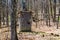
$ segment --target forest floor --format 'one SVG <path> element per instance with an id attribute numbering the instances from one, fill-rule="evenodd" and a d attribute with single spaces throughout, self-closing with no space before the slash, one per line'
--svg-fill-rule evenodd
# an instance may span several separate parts
<path id="1" fill-rule="evenodd" d="M 19 32 L 19 28 L 17 31 L 18 35 L 18 39 L 21 40 L 60 40 L 60 29 L 53 29 L 53 27 L 47 27 L 43 28 L 45 27 L 41 27 L 40 26 L 40 31 L 38 32 Z M 11 33 L 10 35 L 11 31 L 10 33 L 10 28 L 8 27 L 4 28 L 1 28 L 0 31 L 0 40 L 10 40 L 10 39 Z M 38 29 L 38 28 L 34 30 L 38 31 L 39 29 Z"/>
<path id="2" fill-rule="evenodd" d="M 19 30 L 19 27 L 17 27 L 17 34 L 18 34 L 18 38 L 19 40 L 60 40 L 60 26 L 59 29 L 56 29 L 56 25 L 54 25 L 51 23 L 52 26 L 48 27 L 45 24 L 43 24 L 43 21 L 42 24 L 41 23 L 39 24 L 40 26 L 35 27 L 36 25 L 33 25 L 34 27 L 32 27 L 32 31 L 34 31 L 34 32 L 19 32 L 20 30 Z M 10 36 L 12 35 L 10 33 L 12 32 L 10 31 L 11 30 L 10 27 L 4 27 L 4 28 L 0 28 L 0 40 L 10 40 Z M 42 24 L 43 24 L 43 25 Z"/>

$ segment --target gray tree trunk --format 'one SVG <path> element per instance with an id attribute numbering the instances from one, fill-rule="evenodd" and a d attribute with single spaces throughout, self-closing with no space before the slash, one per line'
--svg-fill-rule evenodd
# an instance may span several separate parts
<path id="1" fill-rule="evenodd" d="M 53 22 L 57 21 L 56 20 L 56 0 L 54 0 L 54 15 Z"/>
<path id="2" fill-rule="evenodd" d="M 2 8 L 1 10 L 2 6 L 2 0 L 0 0 L 0 29 L 1 27 L 1 16 L 2 10 L 1 12 Z"/>
<path id="3" fill-rule="evenodd" d="M 59 19 L 60 13 L 60 8 L 59 11 L 57 23 L 57 30 L 59 26 L 58 27 L 59 23 Z"/>
<path id="4" fill-rule="evenodd" d="M 12 2 L 12 8 L 13 12 L 11 14 L 11 40 L 18 40 L 16 28 L 16 0 L 11 0 Z"/>
<path id="5" fill-rule="evenodd" d="M 7 6 L 6 11 L 7 15 L 6 13 L 7 22 L 6 20 L 7 28 L 9 26 L 8 15 L 8 0 L 7 1 Z"/>
<path id="6" fill-rule="evenodd" d="M 6 8 L 3 8 L 3 15 L 2 13 L 3 17 L 2 20 L 3 18 L 2 22 L 3 20 L 3 25 L 5 25 L 5 18 L 4 20 L 5 14 L 5 10 L 4 9 Z"/>

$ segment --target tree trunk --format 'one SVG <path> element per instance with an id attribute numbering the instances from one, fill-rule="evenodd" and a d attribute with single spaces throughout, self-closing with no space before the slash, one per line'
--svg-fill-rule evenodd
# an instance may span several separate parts
<path id="1" fill-rule="evenodd" d="M 60 10 L 59 8 L 59 11 L 57 23 L 57 30 L 58 28 L 59 22 Z"/>
<path id="2" fill-rule="evenodd" d="M 53 22 L 57 21 L 56 20 L 56 0 L 54 0 L 54 15 Z"/>
<path id="3" fill-rule="evenodd" d="M 58 30 L 59 19 L 59 14 L 58 16 L 57 24 L 57 28 Z"/>
<path id="4" fill-rule="evenodd" d="M 12 7 L 13 12 L 11 14 L 11 40 L 18 40 L 16 28 L 16 0 L 10 0 L 12 1 L 12 5 L 13 9 Z"/>
<path id="5" fill-rule="evenodd" d="M 8 16 L 8 0 L 7 1 L 7 7 L 6 9 L 7 15 L 6 14 L 7 22 L 6 20 L 7 24 L 6 22 L 8 28 L 9 25 Z"/>
<path id="6" fill-rule="evenodd" d="M 53 13 L 52 8 L 52 0 L 50 0 L 50 8 L 51 16 L 53 19 L 53 14 L 52 11 Z"/>
<path id="7" fill-rule="evenodd" d="M 3 20 L 3 25 L 5 25 L 5 18 L 4 20 L 5 14 L 5 9 L 4 11 L 5 7 L 3 10 L 3 15 L 2 13 L 3 17 L 3 18 L 2 22 Z"/>
<path id="8" fill-rule="evenodd" d="M 1 27 L 1 9 L 0 11 L 0 29 Z"/>
<path id="9" fill-rule="evenodd" d="M 0 9 L 0 29 L 1 27 L 1 7 Z"/>

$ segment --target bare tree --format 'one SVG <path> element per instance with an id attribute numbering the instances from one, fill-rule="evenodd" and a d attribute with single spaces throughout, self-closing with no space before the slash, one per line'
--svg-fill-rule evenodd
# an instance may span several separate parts
<path id="1" fill-rule="evenodd" d="M 1 27 L 1 19 L 2 7 L 2 0 L 0 0 L 0 29 Z"/>
<path id="2" fill-rule="evenodd" d="M 50 10 L 52 19 L 53 18 L 53 14 L 52 11 L 53 13 L 52 8 L 52 0 L 49 0 L 50 4 Z"/>
<path id="3" fill-rule="evenodd" d="M 7 3 L 6 10 L 6 14 L 7 12 L 6 16 L 7 22 L 6 20 L 7 26 L 8 27 L 9 26 L 8 19 L 8 0 L 5 2 L 7 2 L 6 5 Z"/>
<path id="4" fill-rule="evenodd" d="M 60 13 L 60 7 L 59 10 L 59 14 L 56 16 L 58 16 L 57 25 L 57 30 L 59 26 L 58 27 L 59 23 L 59 19 Z"/>
<path id="5" fill-rule="evenodd" d="M 5 18 L 4 20 L 5 16 L 5 7 L 2 8 L 3 12 L 2 14 L 3 18 L 2 16 L 3 21 L 2 19 L 3 22 L 3 25 L 5 25 Z"/>
<path id="6" fill-rule="evenodd" d="M 54 16 L 53 20 L 55 23 L 56 19 L 56 0 L 54 0 L 54 7 L 53 5 L 54 11 Z"/>
<path id="7" fill-rule="evenodd" d="M 16 6 L 16 0 L 11 0 L 12 4 L 12 8 L 13 12 L 11 14 L 11 40 L 18 40 L 17 36 L 16 25 L 16 9 L 17 11 Z"/>

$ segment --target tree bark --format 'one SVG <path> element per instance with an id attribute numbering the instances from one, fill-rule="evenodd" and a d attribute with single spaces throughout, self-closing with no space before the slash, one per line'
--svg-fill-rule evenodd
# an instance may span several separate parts
<path id="1" fill-rule="evenodd" d="M 1 7 L 0 9 L 0 29 L 1 27 Z"/>
<path id="2" fill-rule="evenodd" d="M 7 28 L 9 26 L 8 15 L 8 0 L 7 0 L 7 4 L 6 13 L 7 13 L 6 15 L 7 21 L 6 19 Z"/>
<path id="3" fill-rule="evenodd" d="M 59 26 L 58 27 L 59 23 L 59 19 L 60 13 L 60 8 L 59 11 L 57 23 L 57 30 Z"/>
<path id="4" fill-rule="evenodd" d="M 0 11 L 0 29 L 1 27 L 1 9 Z"/>
<path id="5" fill-rule="evenodd" d="M 12 8 L 13 12 L 11 14 L 11 40 L 18 40 L 16 28 L 16 0 L 11 0 L 12 2 Z"/>
<path id="6" fill-rule="evenodd" d="M 54 0 L 54 15 L 53 22 L 57 21 L 56 20 L 56 0 Z"/>
<path id="7" fill-rule="evenodd" d="M 5 10 L 4 9 L 6 8 L 3 8 L 3 15 L 2 13 L 3 17 L 2 20 L 3 18 L 2 22 L 3 20 L 3 25 L 5 25 L 5 21 L 4 16 L 5 18 L 5 12 L 4 14 Z"/>

